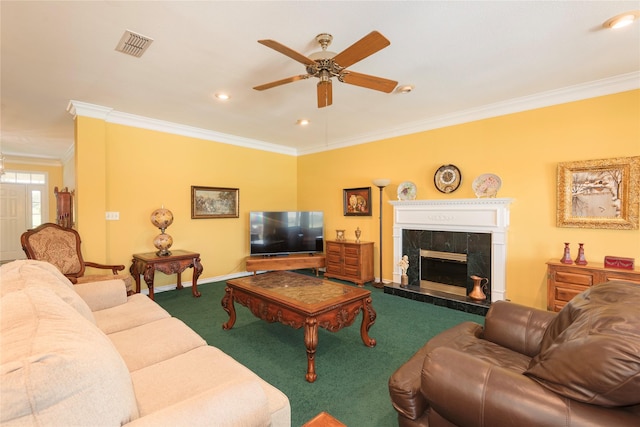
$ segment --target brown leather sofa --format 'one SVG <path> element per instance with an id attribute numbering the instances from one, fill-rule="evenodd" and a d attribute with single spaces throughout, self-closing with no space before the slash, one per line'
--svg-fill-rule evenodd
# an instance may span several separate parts
<path id="1" fill-rule="evenodd" d="M 484 326 L 470 322 L 460 324 L 435 336 L 389 378 L 389 391 L 401 427 L 418 426 L 491 426 L 640 426 L 640 285 L 628 282 L 608 282 L 594 286 L 575 297 L 558 314 L 501 301 L 493 303 L 486 317 Z"/>

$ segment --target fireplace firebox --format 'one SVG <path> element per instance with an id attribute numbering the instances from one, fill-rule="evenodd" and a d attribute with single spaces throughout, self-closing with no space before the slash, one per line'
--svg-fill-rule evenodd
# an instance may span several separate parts
<path id="1" fill-rule="evenodd" d="M 451 293 L 456 295 L 467 296 L 467 255 L 463 253 L 452 253 L 420 249 L 420 268 L 419 272 L 420 286 L 422 288 Z"/>

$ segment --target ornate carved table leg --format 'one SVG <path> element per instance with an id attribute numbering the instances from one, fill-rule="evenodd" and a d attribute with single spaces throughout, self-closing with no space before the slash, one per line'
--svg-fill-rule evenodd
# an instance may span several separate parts
<path id="1" fill-rule="evenodd" d="M 144 279 L 146 284 L 147 284 L 149 291 L 149 298 L 153 300 L 154 300 L 154 280 L 155 268 L 154 264 L 148 262 L 145 266 L 144 275 Z"/>
<path id="2" fill-rule="evenodd" d="M 131 266 L 129 270 L 136 283 L 136 293 L 140 293 L 140 273 L 138 262 L 135 258 L 134 259 L 133 257 Z"/>
<path id="3" fill-rule="evenodd" d="M 227 330 L 232 328 L 234 326 L 236 319 L 236 314 L 234 305 L 233 292 L 233 288 L 225 287 L 225 294 L 221 302 L 223 308 L 229 315 L 229 320 L 222 325 L 223 329 Z"/>
<path id="4" fill-rule="evenodd" d="M 201 293 L 197 290 L 197 281 L 203 270 L 203 266 L 201 264 L 200 259 L 201 258 L 197 257 L 193 259 L 193 267 L 194 269 L 192 281 L 192 295 L 195 297 L 200 297 Z"/>
<path id="5" fill-rule="evenodd" d="M 176 289 L 179 290 L 183 289 L 182 281 L 181 280 L 181 271 L 178 271 L 177 274 L 177 284 Z"/>
<path id="6" fill-rule="evenodd" d="M 305 377 L 308 382 L 314 382 L 317 377 L 315 370 L 315 356 L 318 340 L 318 325 L 316 317 L 306 318 L 304 329 L 304 339 L 306 348 L 308 363 L 307 373 Z"/>
<path id="7" fill-rule="evenodd" d="M 375 322 L 377 315 L 371 304 L 373 299 L 369 298 L 363 300 L 363 317 L 361 327 L 361 337 L 365 345 L 369 347 L 374 347 L 376 344 L 376 340 L 369 337 L 368 332 L 370 328 Z"/>

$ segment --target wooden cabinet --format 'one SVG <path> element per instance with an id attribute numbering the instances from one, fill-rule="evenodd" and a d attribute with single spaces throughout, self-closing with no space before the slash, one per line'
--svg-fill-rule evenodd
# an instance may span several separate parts
<path id="1" fill-rule="evenodd" d="M 557 261 L 551 260 L 547 262 L 547 283 L 548 287 L 547 306 L 547 310 L 558 311 L 569 301 L 579 293 L 596 284 L 608 281 L 622 280 L 640 284 L 640 270 L 628 270 L 609 268 L 605 268 L 603 263 L 590 263 L 585 266 L 581 266 L 573 264 L 564 264 Z"/>
<path id="2" fill-rule="evenodd" d="M 74 193 L 72 190 L 70 193 L 66 187 L 59 191 L 57 186 L 54 189 L 54 193 L 56 197 L 56 223 L 61 226 L 67 228 L 71 228 L 74 226 L 73 209 L 73 197 Z"/>
<path id="3" fill-rule="evenodd" d="M 334 240 L 328 240 L 325 247 L 326 259 L 326 268 L 325 277 L 330 277 L 353 282 L 360 286 L 364 286 L 365 283 L 374 280 L 373 261 L 373 242 L 338 241 Z"/>

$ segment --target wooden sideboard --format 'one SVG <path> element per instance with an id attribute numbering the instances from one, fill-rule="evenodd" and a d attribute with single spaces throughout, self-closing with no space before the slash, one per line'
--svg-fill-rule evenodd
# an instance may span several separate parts
<path id="1" fill-rule="evenodd" d="M 603 263 L 589 262 L 587 266 L 583 266 L 572 264 L 564 264 L 556 260 L 549 260 L 547 263 L 547 293 L 547 309 L 553 311 L 560 311 L 568 301 L 581 292 L 596 284 L 608 281 L 622 280 L 640 284 L 640 270 L 629 270 L 610 268 L 605 268 Z"/>
<path id="2" fill-rule="evenodd" d="M 327 278 L 331 277 L 356 283 L 357 285 L 362 286 L 366 283 L 374 280 L 373 242 L 364 242 L 346 241 L 328 240 L 325 247 L 327 260 L 326 263 L 326 270 L 324 276 Z"/>

